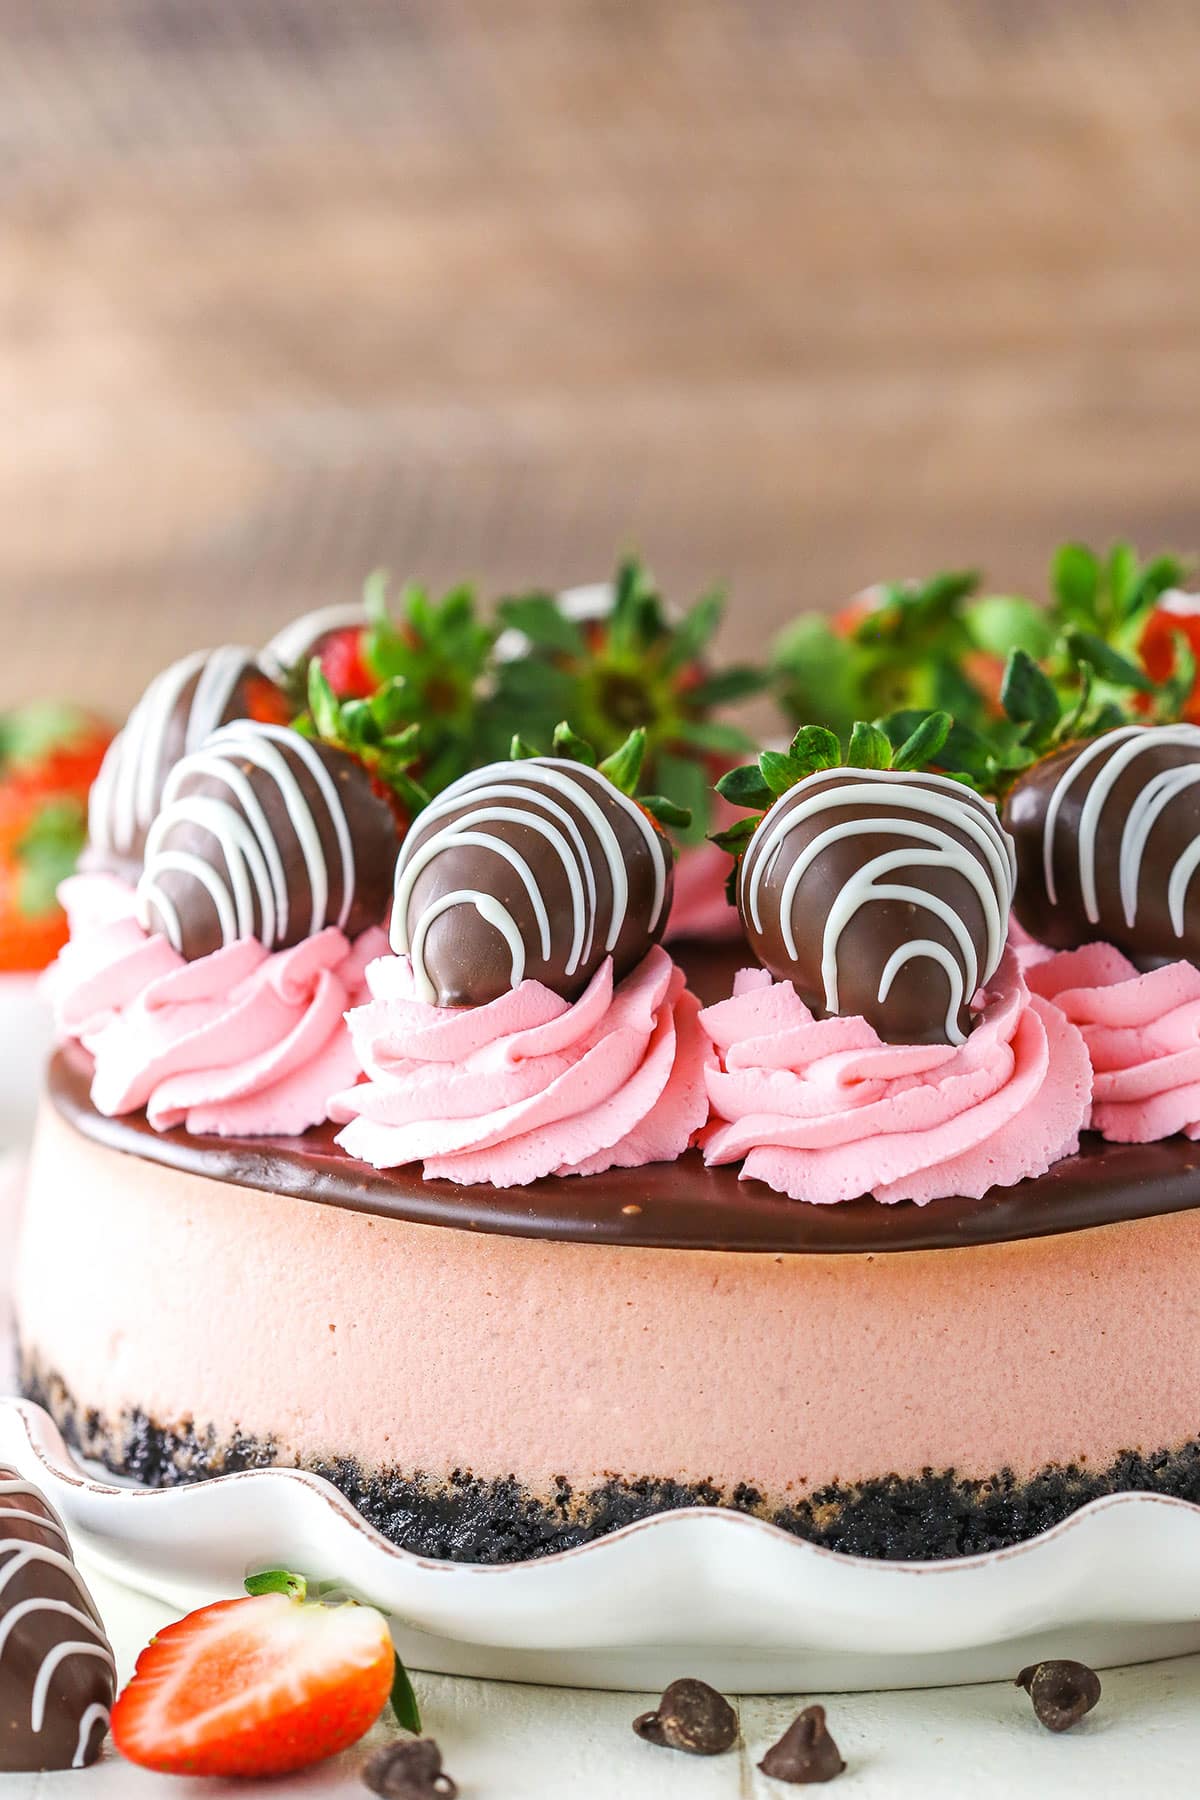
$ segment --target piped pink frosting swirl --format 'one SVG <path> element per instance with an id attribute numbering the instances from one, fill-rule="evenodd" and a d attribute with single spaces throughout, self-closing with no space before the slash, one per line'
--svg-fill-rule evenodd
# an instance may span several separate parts
<path id="1" fill-rule="evenodd" d="M 349 1016 L 350 1029 L 366 1081 L 333 1100 L 330 1116 L 348 1122 L 337 1141 L 353 1155 L 380 1168 L 421 1161 L 425 1177 L 502 1186 L 521 1185 L 550 1174 L 586 1174 L 677 1159 L 708 1117 L 704 1070 L 711 1053 L 698 1025 L 698 1003 L 668 953 L 656 946 L 614 990 L 609 958 L 574 1005 L 533 979 L 479 1008 L 441 1009 L 415 998 L 408 958 L 385 956 L 366 971 L 372 1000 Z"/>
<path id="2" fill-rule="evenodd" d="M 74 876 L 59 890 L 71 924 L 71 939 L 46 977 L 61 1037 L 78 1039 L 95 1059 L 91 1098 L 99 1111 L 111 1117 L 144 1108 L 156 1130 L 182 1125 L 197 1135 L 296 1135 L 328 1118 L 328 1096 L 354 1081 L 357 1066 L 344 1014 L 365 996 L 365 965 L 386 949 L 386 935 L 373 927 L 352 943 L 332 927 L 287 950 L 271 953 L 255 939 L 242 939 L 189 964 L 159 935 L 146 933 L 137 921 L 134 890 L 111 875 Z"/>
<path id="3" fill-rule="evenodd" d="M 1141 974 L 1117 948 L 1104 943 L 1093 943 L 1078 949 L 1059 953 L 1025 971 L 1030 988 L 1053 1003 L 1083 1035 L 1094 1070 L 1091 1127 L 1113 1142 L 1145 1143 L 1180 1133 L 1200 1139 L 1200 970 L 1181 960 Z"/>
<path id="4" fill-rule="evenodd" d="M 963 1045 L 886 1045 L 862 1017 L 815 1019 L 788 982 L 773 982 L 765 971 L 743 970 L 732 998 L 702 1011 L 701 1022 L 716 1044 L 719 1062 L 708 1071 L 708 1089 L 717 1123 L 707 1138 L 704 1152 L 710 1164 L 743 1160 L 741 1177 L 758 1179 L 795 1199 L 829 1204 L 872 1193 L 877 1200 L 927 1202 L 950 1195 L 979 1198 L 990 1189 L 1037 1175 L 1076 1150 L 1090 1101 L 1091 1071 L 1084 1042 L 1076 1028 L 1047 1001 L 1029 994 L 1014 953 L 1007 951 L 984 997 L 976 1025 Z"/>

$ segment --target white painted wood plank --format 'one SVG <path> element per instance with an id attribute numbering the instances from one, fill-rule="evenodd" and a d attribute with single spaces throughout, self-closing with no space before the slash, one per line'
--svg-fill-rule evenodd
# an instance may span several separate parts
<path id="1" fill-rule="evenodd" d="M 820 1698 L 849 1768 L 832 1791 L 842 1800 L 998 1800 L 1054 1794 L 1056 1800 L 1101 1800 L 1112 1794 L 1191 1792 L 1200 1755 L 1200 1657 L 1103 1674 L 1104 1692 L 1098 1710 L 1076 1731 L 1057 1739 L 1037 1726 L 1024 1694 L 1005 1685 L 886 1694 L 745 1698 L 739 1702 L 744 1744 L 722 1758 L 694 1759 L 645 1745 L 631 1732 L 631 1722 L 656 1696 L 581 1692 L 417 1675 L 427 1728 L 437 1739 L 466 1800 L 781 1800 L 791 1790 L 760 1775 L 755 1765 L 804 1703 Z M 229 1788 L 213 1782 L 182 1785 L 133 1770 L 110 1755 L 91 1773 L 5 1779 L 0 1785 L 0 1800 L 227 1800 Z M 168 1609 L 97 1578 L 93 1584 L 115 1642 L 123 1675 L 141 1646 L 171 1615 Z M 363 1800 L 359 1772 L 365 1751 L 361 1749 L 292 1781 L 238 1789 L 282 1800 Z M 385 1742 L 388 1728 L 380 1727 L 368 1742 Z"/>

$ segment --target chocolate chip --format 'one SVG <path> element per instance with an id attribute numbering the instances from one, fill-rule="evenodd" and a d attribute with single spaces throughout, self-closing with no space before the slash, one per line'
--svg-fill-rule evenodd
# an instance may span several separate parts
<path id="1" fill-rule="evenodd" d="M 736 1742 L 739 1728 L 736 1712 L 721 1694 L 699 1679 L 683 1678 L 672 1683 L 666 1688 L 656 1710 L 638 1717 L 633 1723 L 634 1732 L 648 1742 L 697 1755 L 715 1755 L 725 1752 Z"/>
<path id="2" fill-rule="evenodd" d="M 835 1741 L 827 1729 L 825 1709 L 817 1704 L 803 1710 L 775 1745 L 768 1750 L 758 1765 L 762 1772 L 773 1779 L 797 1785 L 822 1783 L 832 1780 L 846 1768 Z"/>
<path id="3" fill-rule="evenodd" d="M 437 1744 L 432 1738 L 399 1740 L 375 1752 L 366 1763 L 362 1772 L 363 1782 L 370 1791 L 386 1800 L 454 1800 L 458 1793 L 457 1785 L 442 1769 L 442 1756 Z"/>
<path id="4" fill-rule="evenodd" d="M 1018 1674 L 1015 1685 L 1024 1688 L 1030 1696 L 1038 1722 L 1051 1731 L 1062 1732 L 1074 1726 L 1096 1705 L 1101 1693 L 1101 1684 L 1095 1672 L 1081 1663 L 1068 1660 L 1055 1660 L 1028 1666 Z"/>

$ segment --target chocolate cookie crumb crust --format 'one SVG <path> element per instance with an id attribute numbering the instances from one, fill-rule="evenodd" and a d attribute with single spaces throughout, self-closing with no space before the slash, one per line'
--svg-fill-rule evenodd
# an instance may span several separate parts
<path id="1" fill-rule="evenodd" d="M 952 1470 L 925 1470 L 915 1477 L 891 1473 L 864 1483 L 826 1486 L 795 1505 L 773 1510 L 749 1481 L 730 1489 L 661 1476 L 615 1477 L 585 1492 L 560 1477 L 552 1499 L 532 1493 L 515 1475 L 489 1479 L 456 1470 L 448 1481 L 397 1470 L 365 1470 L 352 1458 L 309 1461 L 303 1467 L 329 1480 L 382 1536 L 416 1554 L 437 1560 L 498 1564 L 534 1559 L 577 1547 L 646 1517 L 691 1506 L 715 1506 L 757 1516 L 821 1547 L 870 1558 L 910 1561 L 976 1555 L 1018 1544 L 1054 1526 L 1092 1500 L 1120 1492 L 1151 1492 L 1200 1504 L 1200 1442 L 1199 1438 L 1148 1454 L 1127 1450 L 1104 1469 L 1050 1466 L 1025 1479 L 1006 1469 L 984 1479 L 961 1478 Z M 250 1469 L 289 1465 L 270 1441 L 226 1438 L 189 1420 L 168 1428 L 138 1410 L 107 1419 L 76 1396 L 28 1350 L 21 1351 L 22 1394 L 48 1410 L 75 1451 L 150 1487 L 173 1487 Z"/>

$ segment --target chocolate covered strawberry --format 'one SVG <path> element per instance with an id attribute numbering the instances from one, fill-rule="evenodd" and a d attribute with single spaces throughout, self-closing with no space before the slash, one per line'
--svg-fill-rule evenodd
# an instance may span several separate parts
<path id="1" fill-rule="evenodd" d="M 253 651 L 236 645 L 190 654 L 159 673 L 148 686 L 106 754 L 90 796 L 86 861 L 89 868 L 107 870 L 133 883 L 140 873 L 146 833 L 159 808 L 166 780 L 180 759 L 198 749 L 214 730 L 237 719 L 284 726 L 297 711 L 289 697 L 258 664 Z"/>
<path id="2" fill-rule="evenodd" d="M 1184 723 L 1158 726 L 1124 725 L 1087 740 L 1070 742 L 1039 760 L 1013 784 L 1005 805 L 1005 822 L 1015 841 L 1018 861 L 1017 915 L 1032 937 L 1061 950 L 1100 940 L 1117 946 L 1133 957 L 1200 960 L 1200 738 L 1200 725 Z"/>
<path id="3" fill-rule="evenodd" d="M 737 770 L 723 780 L 721 790 L 731 801 L 767 809 L 724 835 L 724 843 L 741 856 L 736 878 L 737 903 L 751 949 L 775 978 L 789 982 L 817 1016 L 862 1016 L 886 1042 L 960 1044 L 972 1028 L 971 1001 L 997 969 L 1007 936 L 1014 877 L 1013 853 L 993 806 L 967 786 L 924 766 L 944 749 L 952 721 L 936 713 L 897 749 L 878 725 L 856 724 L 847 750 L 823 727 L 803 728 L 785 753 L 764 752 L 757 766 Z"/>
<path id="4" fill-rule="evenodd" d="M 397 862 L 392 928 L 393 947 L 411 958 L 417 997 L 443 1007 L 484 1006 L 530 978 L 575 1001 L 609 957 L 616 983 L 632 972 L 664 934 L 670 909 L 674 854 L 658 820 L 686 829 L 687 820 L 669 801 L 637 794 L 645 747 L 644 732 L 635 730 L 613 756 L 600 763 L 593 748 L 561 723 L 554 736 L 554 755 L 540 756 L 515 739 L 512 758 L 471 772 L 431 802 L 409 832 Z"/>
<path id="5" fill-rule="evenodd" d="M 381 690 L 371 701 L 336 702 L 315 661 L 309 674 L 312 711 L 294 728 L 238 720 L 221 728 L 175 765 L 165 783 L 161 806 L 147 833 L 143 873 L 138 886 L 140 916 L 147 929 L 161 933 L 190 961 L 243 938 L 255 938 L 271 950 L 286 949 L 333 925 L 351 939 L 385 918 L 399 841 L 423 795 L 404 773 L 417 754 L 418 727 L 392 732 L 394 708 L 404 705 L 400 683 Z"/>
<path id="6" fill-rule="evenodd" d="M 250 1596 L 205 1607 L 161 1631 L 139 1657 L 134 1675 L 117 1700 L 111 1722 L 114 1744 L 127 1760 L 160 1773 L 215 1777 L 269 1778 L 296 1772 L 351 1747 L 372 1727 L 392 1693 L 406 1726 L 420 1728 L 410 1687 L 396 1657 L 385 1617 L 376 1609 L 346 1601 L 336 1604 L 309 1601 L 303 1578 L 276 1573 L 249 1581 Z"/>

